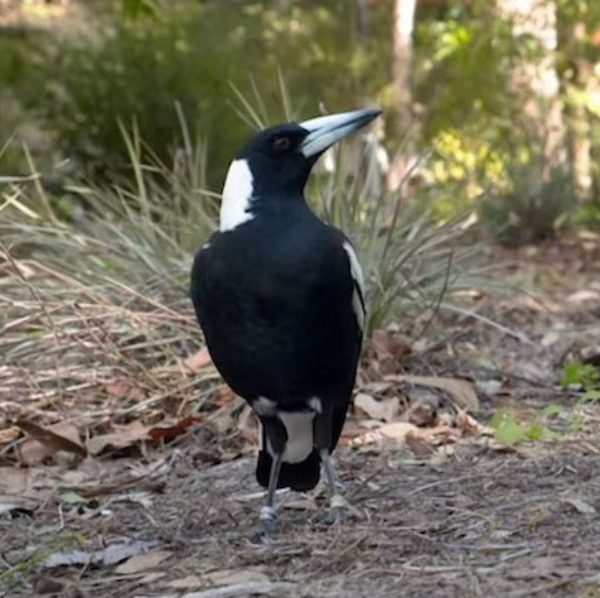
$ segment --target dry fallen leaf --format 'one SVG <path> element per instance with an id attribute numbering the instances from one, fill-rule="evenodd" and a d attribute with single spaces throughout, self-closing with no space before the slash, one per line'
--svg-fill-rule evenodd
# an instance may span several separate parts
<path id="1" fill-rule="evenodd" d="M 158 426 L 151 428 L 148 432 L 149 438 L 155 442 L 163 442 L 167 443 L 173 440 L 182 434 L 195 423 L 202 421 L 202 418 L 195 416 L 188 416 L 171 426 L 165 426 L 167 427 Z"/>
<path id="2" fill-rule="evenodd" d="M 5 444 L 9 443 L 18 438 L 21 432 L 18 427 L 13 426 L 4 429 L 0 429 L 0 444 Z"/>
<path id="3" fill-rule="evenodd" d="M 382 329 L 378 329 L 373 331 L 371 338 L 371 345 L 378 359 L 383 359 L 391 357 L 398 359 L 411 353 L 412 349 L 410 339 L 404 335 L 388 330 Z"/>
<path id="4" fill-rule="evenodd" d="M 227 569 L 208 573 L 202 576 L 203 581 L 213 586 L 232 585 L 242 584 L 254 582 L 268 582 L 269 580 L 267 575 L 259 571 L 248 569 L 239 569 L 235 570 Z"/>
<path id="5" fill-rule="evenodd" d="M 350 446 L 360 446 L 368 444 L 380 442 L 386 445 L 391 445 L 396 447 L 401 446 L 405 443 L 407 434 L 417 429 L 416 425 L 406 422 L 394 422 L 385 424 L 374 430 L 362 434 L 354 438 L 349 442 Z"/>
<path id="6" fill-rule="evenodd" d="M 394 375 L 386 376 L 386 380 L 390 380 L 440 389 L 446 391 L 451 397 L 457 406 L 472 411 L 476 411 L 479 407 L 479 403 L 475 389 L 472 383 L 464 379 L 429 376 Z"/>
<path id="7" fill-rule="evenodd" d="M 141 422 L 137 420 L 126 425 L 122 425 L 112 424 L 116 431 L 112 433 L 97 436 L 90 438 L 86 444 L 88 450 L 91 455 L 98 455 L 109 447 L 117 449 L 121 449 L 129 447 L 140 441 L 148 439 L 148 433 L 150 428 L 146 426 Z"/>
<path id="8" fill-rule="evenodd" d="M 30 486 L 30 468 L 0 467 L 0 495 L 4 494 L 14 496 L 18 496 L 24 494 Z"/>
<path id="9" fill-rule="evenodd" d="M 144 390 L 131 381 L 126 379 L 120 379 L 110 383 L 105 386 L 106 393 L 118 399 L 124 399 L 126 398 L 134 401 L 143 400 L 146 396 Z"/>
<path id="10" fill-rule="evenodd" d="M 204 348 L 199 351 L 193 355 L 189 357 L 183 362 L 185 367 L 193 373 L 197 372 L 201 369 L 211 364 L 212 362 L 207 348 Z"/>
<path id="11" fill-rule="evenodd" d="M 33 423 L 23 419 L 19 419 L 16 423 L 16 425 L 35 439 L 27 441 L 21 446 L 20 451 L 21 457 L 24 463 L 28 465 L 32 465 L 41 463 L 49 457 L 62 450 L 68 452 L 76 454 L 83 457 L 87 456 L 87 451 L 80 443 L 79 431 L 76 426 L 68 423 L 60 423 L 44 428 Z"/>
<path id="12" fill-rule="evenodd" d="M 420 398 L 413 398 L 411 392 L 411 403 L 402 418 L 420 427 L 435 425 L 438 419 L 438 410 L 439 402 L 436 397 L 424 396 Z"/>
<path id="13" fill-rule="evenodd" d="M 513 579 L 555 578 L 558 573 L 558 570 L 561 564 L 561 560 L 555 557 L 549 556 L 544 557 L 538 557 L 532 559 L 524 565 L 516 568 L 509 569 L 508 576 Z"/>
<path id="14" fill-rule="evenodd" d="M 597 512 L 596 508 L 583 500 L 578 498 L 565 498 L 561 501 L 570 505 L 577 511 L 582 514 L 593 515 Z"/>
<path id="15" fill-rule="evenodd" d="M 460 411 L 456 417 L 456 425 L 465 435 L 476 436 L 484 435 L 489 436 L 493 436 L 494 432 L 491 427 L 483 425 L 470 415 L 464 411 Z"/>
<path id="16" fill-rule="evenodd" d="M 202 579 L 198 576 L 192 574 L 180 579 L 170 581 L 164 584 L 168 587 L 175 589 L 191 589 L 199 587 L 203 584 Z"/>
<path id="17" fill-rule="evenodd" d="M 436 451 L 436 447 L 433 445 L 426 439 L 410 432 L 406 437 L 405 442 L 408 449 L 417 457 L 421 458 L 430 457 Z"/>
<path id="18" fill-rule="evenodd" d="M 298 595 L 296 591 L 296 584 L 291 582 L 267 582 L 258 582 L 238 583 L 184 594 L 181 598 L 237 598 L 251 596 L 294 596 Z M 165 596 L 162 598 L 171 598 L 171 596 Z"/>
<path id="19" fill-rule="evenodd" d="M 61 552 L 55 553 L 46 558 L 40 565 L 44 568 L 50 568 L 77 565 L 75 566 L 102 565 L 106 566 L 116 564 L 135 555 L 140 554 L 156 546 L 157 542 L 138 541 L 134 541 L 129 543 L 123 543 L 111 545 L 102 550 L 90 552 L 82 550 L 75 550 L 68 552 Z"/>
<path id="20" fill-rule="evenodd" d="M 118 574 L 127 574 L 136 573 L 154 568 L 168 558 L 172 554 L 167 551 L 154 551 L 132 556 L 128 560 L 116 567 L 115 572 Z"/>
<path id="21" fill-rule="evenodd" d="M 400 408 L 399 400 L 395 397 L 378 400 L 368 394 L 362 393 L 358 393 L 354 399 L 354 406 L 362 411 L 371 418 L 388 422 L 393 421 L 398 415 Z"/>

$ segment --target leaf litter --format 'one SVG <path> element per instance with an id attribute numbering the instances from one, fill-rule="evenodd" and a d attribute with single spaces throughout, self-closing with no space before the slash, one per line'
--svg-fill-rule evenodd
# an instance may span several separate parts
<path id="1" fill-rule="evenodd" d="M 530 417 L 544 400 L 568 405 L 569 397 L 548 378 L 548 371 L 566 349 L 554 329 L 581 332 L 578 345 L 567 350 L 593 356 L 599 341 L 571 302 L 554 295 L 552 311 L 540 311 L 538 303 L 513 298 L 505 302 L 480 293 L 466 298 L 513 330 L 527 329 L 528 337 L 540 340 L 538 352 L 462 316 L 438 314 L 439 325 L 427 339 L 412 340 L 410 327 L 377 330 L 362 362 L 353 407 L 336 456 L 353 509 L 353 521 L 343 529 L 322 530 L 317 518 L 327 504 L 323 486 L 311 495 L 281 494 L 283 532 L 272 547 L 248 547 L 262 493 L 253 493 L 252 456 L 258 431 L 254 414 L 221 383 L 205 349 L 192 343 L 198 336 L 189 306 L 146 305 L 136 296 L 114 300 L 121 308 L 93 303 L 46 302 L 53 321 L 48 323 L 39 304 L 27 297 L 19 298 L 25 326 L 35 325 L 45 333 L 32 336 L 27 346 L 15 345 L 18 322 L 0 342 L 10 356 L 0 367 L 0 533 L 7 541 L 0 583 L 9 578 L 16 592 L 27 592 L 27 575 L 43 569 L 49 557 L 62 587 L 103 588 L 102 595 L 121 595 L 125 589 L 191 592 L 198 595 L 229 595 L 255 583 L 257 592 L 288 591 L 299 583 L 315 595 L 380 595 L 393 595 L 398 578 L 418 595 L 441 585 L 476 595 L 482 586 L 508 592 L 523 586 L 519 568 L 544 582 L 553 577 L 585 589 L 594 566 L 573 562 L 568 552 L 542 554 L 551 536 L 572 547 L 587 541 L 589 554 L 595 544 L 597 501 L 598 414 L 594 404 L 585 408 L 586 435 L 565 429 L 560 440 L 506 444 L 487 423 L 494 410 L 510 408 L 517 424 Z M 82 534 L 77 550 L 55 550 L 46 535 L 50 528 L 64 534 Z M 54 285 L 53 273 L 41 273 L 32 262 L 29 276 L 41 278 L 41 292 Z M 31 560 L 44 543 L 50 543 L 43 560 Z M 18 403 L 10 395 L 18 383 L 22 395 Z M 106 561 L 109 548 L 123 559 Z M 474 586 L 469 571 L 475 571 L 480 585 Z M 128 531 L 127 542 L 113 530 Z M 145 546 L 137 554 L 125 546 Z"/>

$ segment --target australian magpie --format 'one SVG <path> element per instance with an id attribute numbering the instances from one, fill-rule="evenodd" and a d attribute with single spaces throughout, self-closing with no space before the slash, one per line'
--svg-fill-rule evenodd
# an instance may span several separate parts
<path id="1" fill-rule="evenodd" d="M 316 487 L 322 462 L 330 494 L 332 514 L 342 516 L 345 502 L 337 490 L 334 467 L 330 455 L 339 440 L 355 379 L 365 319 L 363 278 L 359 262 L 351 244 L 341 231 L 321 221 L 310 209 L 304 197 L 304 187 L 312 167 L 322 153 L 339 140 L 369 123 L 382 112 L 374 109 L 363 109 L 339 114 L 318 117 L 298 124 L 286 123 L 260 131 L 241 149 L 229 167 L 222 195 L 220 228 L 196 254 L 191 273 L 191 297 L 215 367 L 232 389 L 252 406 L 261 424 L 256 478 L 268 492 L 260 514 L 265 530 L 272 529 L 275 519 L 274 497 L 276 488 L 289 487 L 302 492 Z"/>

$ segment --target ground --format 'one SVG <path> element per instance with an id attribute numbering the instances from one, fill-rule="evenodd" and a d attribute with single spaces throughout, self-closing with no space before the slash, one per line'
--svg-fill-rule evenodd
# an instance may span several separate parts
<path id="1" fill-rule="evenodd" d="M 477 405 L 438 404 L 431 391 L 402 395 L 403 410 L 389 418 L 407 425 L 405 414 L 421 399 L 441 414 L 435 421 L 416 421 L 423 435 L 399 436 L 368 430 L 369 418 L 358 410 L 349 420 L 348 431 L 335 457 L 353 513 L 346 524 L 327 526 L 320 522 L 327 503 L 322 488 L 307 496 L 282 492 L 278 535 L 266 541 L 257 538 L 257 515 L 261 497 L 254 479 L 252 450 L 232 450 L 238 439 L 223 425 L 226 449 L 216 449 L 214 429 L 196 424 L 162 448 L 149 448 L 143 443 L 113 453 L 77 461 L 58 459 L 28 470 L 12 468 L 14 478 L 28 471 L 27 488 L 44 488 L 52 475 L 60 482 L 35 501 L 0 511 L 0 595 L 113 596 L 360 596 L 600 596 L 600 406 L 578 404 L 580 390 L 559 388 L 556 375 L 566 359 L 594 355 L 600 339 L 600 264 L 597 239 L 579 239 L 518 250 L 494 250 L 488 257 L 491 263 L 507 262 L 496 274 L 509 283 L 537 287 L 537 294 L 506 293 L 500 298 L 484 292 L 473 298 L 480 313 L 491 317 L 505 332 L 477 320 L 441 316 L 427 336 L 413 343 L 422 348 L 399 358 L 397 336 L 387 359 L 366 360 L 359 381 L 359 392 L 376 394 L 379 404 L 400 393 L 394 361 L 403 360 L 402 371 L 415 375 L 458 377 L 472 381 L 479 397 Z M 522 428 L 543 430 L 511 446 L 501 442 L 484 425 L 500 409 L 511 413 Z M 474 412 L 465 425 L 465 407 Z M 6 486 L 10 467 L 2 468 Z M 44 480 L 35 486 L 34 473 Z"/>

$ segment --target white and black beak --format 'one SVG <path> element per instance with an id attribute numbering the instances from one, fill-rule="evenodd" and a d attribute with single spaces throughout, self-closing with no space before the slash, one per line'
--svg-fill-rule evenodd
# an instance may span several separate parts
<path id="1" fill-rule="evenodd" d="M 348 112 L 318 117 L 299 123 L 301 127 L 309 132 L 301 144 L 300 150 L 306 158 L 317 157 L 327 149 L 343 138 L 363 127 L 383 112 L 378 109 L 362 109 Z"/>

